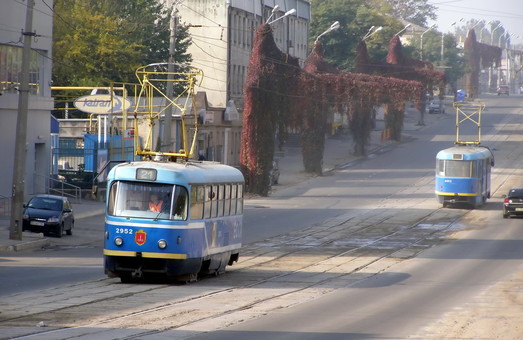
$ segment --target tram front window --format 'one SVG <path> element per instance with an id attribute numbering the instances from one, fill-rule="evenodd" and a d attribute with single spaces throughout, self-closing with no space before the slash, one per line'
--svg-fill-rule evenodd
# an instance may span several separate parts
<path id="1" fill-rule="evenodd" d="M 444 177 L 474 177 L 475 171 L 475 163 L 471 161 L 465 161 L 445 160 L 444 167 Z M 441 166 L 438 166 L 438 172 L 442 173 L 441 172 Z"/>
<path id="2" fill-rule="evenodd" d="M 155 219 L 184 220 L 187 218 L 187 190 L 181 186 L 171 185 L 117 181 L 112 184 L 109 194 L 108 203 L 108 214 L 112 216 L 143 218 Z"/>

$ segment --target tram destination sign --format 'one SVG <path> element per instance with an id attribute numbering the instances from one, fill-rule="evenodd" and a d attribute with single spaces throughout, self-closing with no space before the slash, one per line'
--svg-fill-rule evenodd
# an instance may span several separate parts
<path id="1" fill-rule="evenodd" d="M 91 94 L 93 95 L 88 95 L 77 98 L 74 102 L 74 106 L 79 110 L 89 113 L 100 114 L 121 113 L 125 109 L 129 109 L 132 105 L 129 99 L 114 95 L 112 96 L 109 94 Z"/>

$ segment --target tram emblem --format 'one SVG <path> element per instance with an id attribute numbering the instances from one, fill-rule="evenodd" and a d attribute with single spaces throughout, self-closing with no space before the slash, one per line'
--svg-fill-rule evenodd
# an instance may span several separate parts
<path id="1" fill-rule="evenodd" d="M 138 230 L 135 234 L 135 241 L 137 244 L 141 246 L 141 245 L 145 244 L 147 236 L 146 232 L 145 232 L 142 230 Z"/>

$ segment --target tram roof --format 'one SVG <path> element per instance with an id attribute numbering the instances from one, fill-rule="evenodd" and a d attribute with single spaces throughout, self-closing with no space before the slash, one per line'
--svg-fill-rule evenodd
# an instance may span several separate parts
<path id="1" fill-rule="evenodd" d="M 473 160 L 489 158 L 493 157 L 491 150 L 487 147 L 475 145 L 457 145 L 452 147 L 439 151 L 437 155 L 437 159 L 454 160 L 452 159 Z M 463 155 L 459 158 L 455 157 L 455 155 Z"/>
<path id="2" fill-rule="evenodd" d="M 173 183 L 219 183 L 244 182 L 244 178 L 241 172 L 236 168 L 216 162 L 203 161 L 203 162 L 198 161 L 181 163 L 173 162 L 138 161 L 128 163 L 120 164 L 114 167 L 109 173 L 108 178 L 112 180 L 136 180 L 136 169 L 140 168 L 153 169 L 157 169 L 157 175 L 156 182 Z"/>

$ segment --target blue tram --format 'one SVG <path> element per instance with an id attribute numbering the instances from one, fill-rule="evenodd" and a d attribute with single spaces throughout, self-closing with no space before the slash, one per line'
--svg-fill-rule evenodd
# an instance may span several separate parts
<path id="1" fill-rule="evenodd" d="M 110 277 L 119 277 L 123 283 L 143 278 L 159 276 L 185 281 L 195 281 L 198 273 L 222 273 L 227 265 L 231 265 L 238 260 L 242 239 L 242 226 L 244 179 L 240 171 L 233 167 L 212 162 L 202 162 L 190 161 L 182 163 L 168 162 L 138 161 L 115 166 L 108 175 L 104 246 L 104 263 L 105 273 Z"/>
<path id="2" fill-rule="evenodd" d="M 451 204 L 460 203 L 466 204 L 474 207 L 483 204 L 491 194 L 491 167 L 494 166 L 494 157 L 492 152 L 488 147 L 480 146 L 477 144 L 458 144 L 453 147 L 442 150 L 437 154 L 436 161 L 436 168 L 435 191 L 438 200 L 444 207 Z"/>

